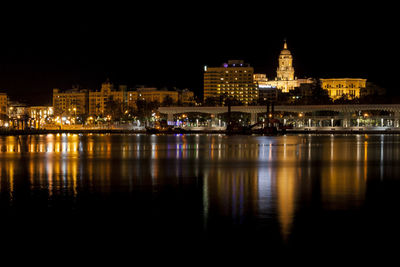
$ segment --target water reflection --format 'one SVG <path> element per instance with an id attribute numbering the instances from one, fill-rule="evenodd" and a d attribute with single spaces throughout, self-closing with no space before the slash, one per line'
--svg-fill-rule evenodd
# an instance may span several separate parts
<path id="1" fill-rule="evenodd" d="M 293 230 L 297 215 L 301 210 L 317 206 L 325 210 L 347 210 L 360 208 L 365 203 L 368 179 L 386 179 L 399 175 L 399 168 L 384 169 L 385 164 L 399 160 L 399 154 L 395 144 L 400 142 L 400 136 L 285 136 L 275 137 L 200 135 L 153 136 L 145 135 L 102 135 L 50 134 L 46 135 L 0 137 L 0 193 L 2 206 L 12 206 L 18 197 L 24 194 L 36 195 L 38 191 L 47 195 L 49 206 L 55 196 L 73 200 L 69 205 L 79 205 L 74 202 L 80 195 L 88 193 L 109 195 L 116 192 L 129 193 L 145 191 L 157 196 L 171 187 L 200 186 L 200 193 L 187 201 L 200 201 L 203 226 L 205 230 L 221 222 L 238 225 L 249 223 L 259 225 L 273 225 L 277 221 L 283 240 L 287 240 Z M 145 201 L 139 198 L 136 202 Z"/>

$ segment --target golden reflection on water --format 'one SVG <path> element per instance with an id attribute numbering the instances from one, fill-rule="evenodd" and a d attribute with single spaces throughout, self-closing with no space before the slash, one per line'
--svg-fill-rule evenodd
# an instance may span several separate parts
<path id="1" fill-rule="evenodd" d="M 237 136 L 230 137 L 214 135 L 210 136 L 196 135 L 188 136 L 104 135 L 51 134 L 34 136 L 14 136 L 0 137 L 0 193 L 8 195 L 11 203 L 18 186 L 22 183 L 29 183 L 30 189 L 46 191 L 50 197 L 61 194 L 75 198 L 82 190 L 108 193 L 113 191 L 116 185 L 120 190 L 131 190 L 139 185 L 163 186 L 168 184 L 193 183 L 190 177 L 202 178 L 202 195 L 204 223 L 216 215 L 230 218 L 239 225 L 249 218 L 255 218 L 261 221 L 275 218 L 279 223 L 281 232 L 284 239 L 291 233 L 297 209 L 302 205 L 311 201 L 319 201 L 324 209 L 338 210 L 356 208 L 364 203 L 368 173 L 369 150 L 373 150 L 372 159 L 378 158 L 381 163 L 388 157 L 394 157 L 395 152 L 381 148 L 385 143 L 381 141 L 376 152 L 377 142 L 370 143 L 370 139 L 366 136 L 337 137 L 333 136 L 291 136 L 269 137 Z M 315 192 L 319 192 L 317 200 L 311 199 Z M 383 167 L 381 166 L 381 175 L 383 178 Z"/>

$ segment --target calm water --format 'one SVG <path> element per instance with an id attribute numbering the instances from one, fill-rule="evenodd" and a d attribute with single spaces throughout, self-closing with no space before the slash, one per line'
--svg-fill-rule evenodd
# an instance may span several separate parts
<path id="1" fill-rule="evenodd" d="M 151 252 L 172 249 L 178 254 L 193 247 L 199 253 L 216 253 L 223 250 L 238 253 L 246 250 L 265 256 L 278 252 L 315 251 L 338 254 L 371 251 L 379 252 L 398 247 L 400 232 L 399 206 L 400 202 L 400 135 L 375 135 L 323 136 L 310 135 L 270 137 L 264 136 L 170 135 L 50 135 L 0 137 L 0 202 L 2 241 L 30 250 L 40 243 L 43 250 L 59 248 L 71 250 L 131 251 L 135 246 Z"/>

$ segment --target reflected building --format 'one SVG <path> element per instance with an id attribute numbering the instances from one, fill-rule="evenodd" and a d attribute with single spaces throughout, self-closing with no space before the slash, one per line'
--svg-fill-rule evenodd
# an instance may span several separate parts
<path id="1" fill-rule="evenodd" d="M 107 196 L 112 192 L 122 193 L 145 190 L 151 199 L 188 185 L 196 192 L 200 191 L 201 195 L 200 203 L 205 227 L 223 218 L 236 226 L 255 220 L 263 227 L 279 227 L 283 240 L 288 241 L 296 223 L 296 215 L 308 209 L 309 200 L 322 211 L 337 211 L 358 208 L 365 202 L 367 175 L 377 175 L 383 180 L 385 176 L 384 163 L 387 159 L 399 159 L 398 152 L 393 148 L 385 149 L 384 139 L 375 137 L 355 136 L 283 136 L 279 137 L 255 136 L 238 137 L 179 135 L 160 136 L 150 135 L 86 135 L 58 134 L 59 135 L 18 136 L 0 137 L 0 190 L 2 199 L 8 203 L 14 200 L 15 193 L 21 190 L 21 184 L 27 182 L 23 190 L 42 190 L 49 194 L 49 201 L 56 197 L 75 200 L 80 194 L 91 193 Z M 372 161 L 382 165 L 372 169 L 366 166 Z M 392 176 L 399 174 L 393 171 Z M 195 209 L 200 207 L 190 206 Z"/>

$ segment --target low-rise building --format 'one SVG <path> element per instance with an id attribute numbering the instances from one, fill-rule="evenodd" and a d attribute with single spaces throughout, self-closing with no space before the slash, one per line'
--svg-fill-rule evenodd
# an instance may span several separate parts
<path id="1" fill-rule="evenodd" d="M 191 105 L 196 103 L 195 100 L 194 92 L 191 91 L 187 89 L 183 89 L 183 90 L 178 91 L 179 95 L 179 102 L 183 105 Z"/>
<path id="2" fill-rule="evenodd" d="M 86 89 L 73 88 L 73 89 L 63 91 L 59 89 L 55 88 L 53 91 L 53 103 L 54 113 L 57 115 L 62 115 L 75 116 L 80 115 L 87 114 L 88 110 L 88 90 Z"/>
<path id="3" fill-rule="evenodd" d="M 177 91 L 161 90 L 156 89 L 158 88 L 148 87 L 150 88 L 144 87 L 140 87 L 135 90 L 129 91 L 127 92 L 128 98 L 128 106 L 132 108 L 136 108 L 136 104 L 138 100 L 149 102 L 153 102 L 164 103 L 169 97 L 171 104 L 177 104 L 179 100 L 181 94 Z"/>
<path id="4" fill-rule="evenodd" d="M 17 102 L 19 101 L 9 101 L 8 106 L 8 110 L 9 126 L 10 128 L 19 129 L 23 129 L 27 126 L 29 118 L 29 109 L 27 105 L 28 104 Z"/>
<path id="5" fill-rule="evenodd" d="M 327 90 L 330 97 L 335 100 L 345 95 L 350 99 L 359 98 L 361 89 L 366 87 L 366 83 L 367 79 L 355 78 L 331 78 L 327 79 L 320 79 L 322 89 Z"/>
<path id="6" fill-rule="evenodd" d="M 5 93 L 0 93 L 0 114 L 5 115 L 9 115 L 7 114 L 8 112 L 7 108 L 8 104 L 8 101 L 7 94 Z"/>
<path id="7" fill-rule="evenodd" d="M 40 128 L 48 122 L 49 122 L 50 117 L 54 115 L 54 110 L 52 106 L 32 106 L 28 108 L 28 112 L 30 120 L 30 127 L 36 128 L 36 129 Z"/>

